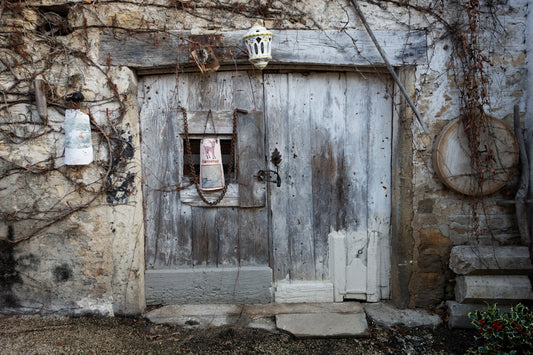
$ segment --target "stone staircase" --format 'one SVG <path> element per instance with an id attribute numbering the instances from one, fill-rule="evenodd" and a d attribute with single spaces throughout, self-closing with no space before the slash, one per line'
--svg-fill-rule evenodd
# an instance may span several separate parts
<path id="1" fill-rule="evenodd" d="M 457 274 L 455 290 L 455 301 L 447 301 L 449 317 L 448 324 L 450 328 L 473 328 L 467 313 L 480 309 L 486 309 L 488 304 L 496 303 L 504 309 L 508 309 L 511 304 L 533 299 L 533 293 L 531 283 L 528 275 L 533 268 L 531 264 L 528 248 L 520 246 L 455 246 L 451 251 L 449 266 L 451 270 Z"/>

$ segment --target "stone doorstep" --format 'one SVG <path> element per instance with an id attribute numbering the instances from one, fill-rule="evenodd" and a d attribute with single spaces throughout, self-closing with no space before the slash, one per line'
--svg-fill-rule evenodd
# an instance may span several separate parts
<path id="1" fill-rule="evenodd" d="M 435 315 L 431 316 L 426 312 L 416 317 L 417 313 L 422 311 L 409 310 L 409 315 L 417 319 L 406 323 L 405 310 L 397 310 L 390 306 L 382 307 L 373 305 L 368 313 L 364 311 L 368 304 L 364 307 L 358 302 L 344 302 L 342 303 L 310 303 L 288 304 L 240 305 L 215 304 L 201 305 L 169 305 L 150 311 L 144 315 L 154 324 L 171 324 L 189 327 L 235 326 L 265 329 L 271 331 L 281 330 L 292 334 L 297 337 L 361 337 L 368 336 L 367 313 L 370 318 L 382 319 L 387 318 L 397 319 L 392 324 L 405 324 L 408 326 L 437 325 L 441 322 L 435 319 Z"/>
<path id="2" fill-rule="evenodd" d="M 368 327 L 365 312 L 355 313 L 339 313 L 331 312 L 329 313 L 310 313 L 282 314 L 276 315 L 276 325 L 278 329 L 288 332 L 297 337 L 363 337 L 368 336 Z"/>

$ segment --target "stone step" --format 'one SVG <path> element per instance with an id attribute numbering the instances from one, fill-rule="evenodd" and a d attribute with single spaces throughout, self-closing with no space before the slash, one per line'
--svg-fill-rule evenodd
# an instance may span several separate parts
<path id="1" fill-rule="evenodd" d="M 527 274 L 532 268 L 529 252 L 527 247 L 515 246 L 503 246 L 499 247 L 491 246 L 456 246 L 451 249 L 449 265 L 451 270 L 460 275 L 489 274 L 507 274 L 511 275 L 522 274 Z"/>
<path id="2" fill-rule="evenodd" d="M 347 302 L 343 303 L 327 303 L 301 304 L 292 306 L 289 304 L 275 305 L 276 311 L 276 325 L 278 329 L 288 332 L 297 337 L 360 337 L 368 335 L 368 326 L 364 309 L 359 302 Z"/>
<path id="3" fill-rule="evenodd" d="M 202 328 L 224 326 L 234 326 L 256 328 L 271 330 L 275 330 L 274 314 L 267 310 L 265 306 L 251 312 L 249 306 L 226 304 L 188 304 L 184 305 L 167 305 L 148 312 L 144 315 L 153 323 L 158 324 L 169 324 L 194 328 Z"/>
<path id="4" fill-rule="evenodd" d="M 280 314 L 276 316 L 276 325 L 278 329 L 288 332 L 297 337 L 359 337 L 368 336 L 368 326 L 364 312 L 354 313 L 329 313 L 312 313 L 290 314 Z"/>
<path id="5" fill-rule="evenodd" d="M 364 303 L 364 309 L 367 315 L 375 324 L 383 326 L 390 327 L 401 325 L 408 327 L 430 326 L 434 328 L 442 324 L 442 320 L 439 315 L 431 313 L 427 311 L 419 309 L 398 309 L 386 303 Z"/>
<path id="6" fill-rule="evenodd" d="M 339 317 L 338 322 L 344 327 L 362 324 L 351 331 L 347 331 L 338 327 L 334 329 L 330 327 L 323 331 L 319 329 L 320 335 L 313 335 L 304 333 L 300 335 L 296 329 L 296 336 L 334 336 L 351 335 L 362 336 L 366 330 L 366 316 L 362 307 L 358 302 L 348 302 L 344 303 L 307 303 L 279 304 L 275 303 L 260 305 L 205 304 L 199 305 L 194 304 L 180 305 L 169 305 L 161 307 L 146 313 L 145 317 L 155 324 L 170 324 L 188 327 L 201 327 L 232 326 L 258 328 L 270 330 L 276 330 L 276 319 L 279 323 L 278 328 L 291 333 L 292 326 L 286 322 L 286 318 L 303 319 L 309 314 L 315 314 L 326 319 L 328 314 L 337 314 L 346 315 L 346 317 Z"/>
<path id="7" fill-rule="evenodd" d="M 454 328 L 473 329 L 475 328 L 470 319 L 467 313 L 473 312 L 477 310 L 487 310 L 487 304 L 476 303 L 474 304 L 462 304 L 455 301 L 447 301 L 446 303 L 448 310 L 448 328 Z M 510 306 L 508 305 L 497 306 L 502 311 L 510 311 Z"/>
<path id="8" fill-rule="evenodd" d="M 440 318 L 425 311 L 419 310 L 403 310 L 397 309 L 385 303 L 365 304 L 365 308 L 358 302 L 344 302 L 342 303 L 290 303 L 282 304 L 276 303 L 255 305 L 207 304 L 170 305 L 155 309 L 146 313 L 145 317 L 155 324 L 170 324 L 195 328 L 202 328 L 220 326 L 230 326 L 260 328 L 272 331 L 281 330 L 288 332 L 298 337 L 360 337 L 367 336 L 369 332 L 366 318 L 367 314 L 377 324 L 403 325 L 408 327 L 425 326 L 437 326 L 440 322 Z"/>
<path id="9" fill-rule="evenodd" d="M 455 296 L 455 300 L 460 303 L 481 303 L 485 301 L 502 303 L 509 302 L 513 302 L 533 299 L 533 293 L 530 280 L 526 275 L 472 275 L 470 276 L 458 276 L 456 279 Z"/>

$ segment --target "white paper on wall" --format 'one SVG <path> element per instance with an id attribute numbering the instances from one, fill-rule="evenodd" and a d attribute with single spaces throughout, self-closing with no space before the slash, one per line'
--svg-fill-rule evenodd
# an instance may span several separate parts
<path id="1" fill-rule="evenodd" d="M 93 160 L 93 150 L 91 136 L 90 119 L 88 115 L 77 109 L 68 109 L 65 113 L 65 120 L 64 124 L 65 134 L 65 165 L 85 165 L 90 164 Z"/>
<path id="2" fill-rule="evenodd" d="M 222 189 L 225 184 L 222 159 L 220 143 L 220 139 L 210 138 L 205 138 L 201 140 L 200 147 L 200 181 L 199 185 L 202 190 L 215 190 Z"/>

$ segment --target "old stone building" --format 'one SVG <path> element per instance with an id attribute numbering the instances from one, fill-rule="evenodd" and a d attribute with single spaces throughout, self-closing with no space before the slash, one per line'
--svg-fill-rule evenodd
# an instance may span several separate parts
<path id="1" fill-rule="evenodd" d="M 475 253 L 485 246 L 524 246 L 524 221 L 517 216 L 514 199 L 520 185 L 519 147 L 512 129 L 515 105 L 531 148 L 531 71 L 528 67 L 530 21 L 527 0 L 359 1 L 338 0 L 90 1 L 25 0 L 0 3 L 0 86 L 2 94 L 0 114 L 0 309 L 4 312 L 139 314 L 148 304 L 207 303 L 336 302 L 351 299 L 373 302 L 390 299 L 397 307 L 435 308 L 457 298 L 456 284 L 469 284 L 469 272 L 449 265 L 453 246 L 468 246 Z M 221 191 L 203 192 L 193 184 L 200 172 L 201 138 L 219 138 L 227 186 Z M 262 71 L 249 63 L 243 37 L 255 23 L 272 32 L 272 59 Z M 88 161 L 80 165 L 68 159 L 79 132 L 67 127 L 66 117 L 77 109 L 86 114 L 81 130 L 90 128 Z M 521 269 L 494 273 L 512 273 L 513 285 L 525 286 L 523 297 L 530 297 L 531 285 L 523 279 L 527 264 Z M 276 150 L 282 162 L 272 159 Z"/>

